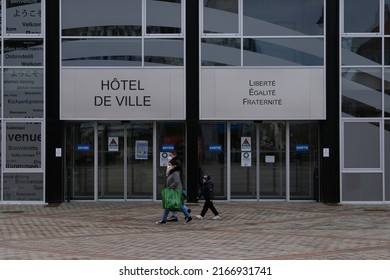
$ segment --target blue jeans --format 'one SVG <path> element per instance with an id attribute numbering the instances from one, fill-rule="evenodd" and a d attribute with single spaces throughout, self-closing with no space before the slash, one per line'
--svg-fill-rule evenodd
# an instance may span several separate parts
<path id="1" fill-rule="evenodd" d="M 172 216 L 176 218 L 177 220 L 178 218 L 178 212 L 176 211 L 172 211 Z M 182 206 L 186 211 L 187 213 L 188 211 L 188 207 L 187 206 L 183 204 Z"/>
<path id="2" fill-rule="evenodd" d="M 180 209 L 183 213 L 185 217 L 186 220 L 189 216 L 190 216 L 188 212 L 188 208 L 185 205 L 181 204 L 180 207 Z M 171 210 L 165 209 L 164 210 L 162 220 L 166 221 L 168 217 L 168 215 L 170 211 Z M 176 218 L 177 216 L 177 212 L 175 211 L 173 211 L 173 214 L 174 216 L 176 212 Z"/>

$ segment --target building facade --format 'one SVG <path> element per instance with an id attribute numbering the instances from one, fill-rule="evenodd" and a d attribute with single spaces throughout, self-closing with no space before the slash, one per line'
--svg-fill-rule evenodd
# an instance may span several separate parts
<path id="1" fill-rule="evenodd" d="M 164 186 L 168 152 L 175 150 L 184 164 L 184 180 L 191 201 L 196 201 L 201 174 L 208 173 L 215 182 L 216 199 L 228 201 L 319 201 L 329 203 L 386 203 L 390 201 L 390 172 L 385 172 L 390 163 L 390 118 L 388 52 L 388 0 L 346 0 L 342 1 L 310 0 L 212 0 L 196 1 L 174 0 L 50 0 L 2 0 L 1 5 L 1 97 L 1 203 L 54 203 L 79 200 L 86 201 L 155 201 L 160 199 L 160 191 Z"/>

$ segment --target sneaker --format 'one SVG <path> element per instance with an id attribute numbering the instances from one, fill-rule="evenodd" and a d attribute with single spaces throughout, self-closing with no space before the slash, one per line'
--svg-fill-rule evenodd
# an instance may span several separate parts
<path id="1" fill-rule="evenodd" d="M 220 220 L 222 218 L 218 215 L 217 215 L 212 218 L 215 220 Z"/>
<path id="2" fill-rule="evenodd" d="M 196 217 L 200 220 L 204 219 L 202 218 L 204 217 L 200 215 L 196 215 Z"/>
<path id="3" fill-rule="evenodd" d="M 167 218 L 167 222 L 177 222 L 178 220 L 178 218 L 174 216 L 171 216 L 168 220 Z"/>
<path id="4" fill-rule="evenodd" d="M 157 221 L 156 224 L 164 224 L 167 222 L 164 220 L 159 220 L 161 221 Z"/>
<path id="5" fill-rule="evenodd" d="M 192 219 L 192 217 L 190 216 L 184 221 L 184 225 L 185 224 L 189 223 Z"/>

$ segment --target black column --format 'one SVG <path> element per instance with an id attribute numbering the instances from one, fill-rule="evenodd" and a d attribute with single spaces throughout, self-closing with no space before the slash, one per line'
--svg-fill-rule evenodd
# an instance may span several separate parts
<path id="1" fill-rule="evenodd" d="M 321 148 L 329 148 L 329 157 L 323 157 L 323 150 L 321 150 L 321 182 L 320 201 L 327 203 L 336 203 L 340 201 L 340 166 L 339 161 L 340 157 L 339 140 L 339 64 L 339 1 L 327 1 L 326 10 L 326 97 L 326 121 L 322 121 L 320 126 L 321 132 Z"/>
<path id="2" fill-rule="evenodd" d="M 64 153 L 62 137 L 63 129 L 62 123 L 59 119 L 59 44 L 59 0 L 48 0 L 46 3 L 46 101 L 45 105 L 46 119 L 46 166 L 45 170 L 46 196 L 46 202 L 51 203 L 59 203 L 63 201 L 63 173 L 62 162 L 63 157 L 56 157 L 56 148 L 62 148 L 62 153 Z"/>
<path id="3" fill-rule="evenodd" d="M 199 23 L 199 12 L 198 1 L 187 1 L 186 4 L 186 110 L 187 132 L 187 190 L 189 198 L 188 202 L 197 202 L 198 186 L 199 177 L 198 174 L 198 142 L 199 120 Z"/>

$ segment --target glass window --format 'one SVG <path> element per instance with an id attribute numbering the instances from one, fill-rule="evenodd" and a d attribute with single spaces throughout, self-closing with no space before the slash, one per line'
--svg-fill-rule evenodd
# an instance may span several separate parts
<path id="1" fill-rule="evenodd" d="M 164 66 L 168 65 L 175 66 L 184 66 L 184 43 L 183 39 L 145 39 L 144 46 L 145 66 Z"/>
<path id="2" fill-rule="evenodd" d="M 382 38 L 369 38 L 365 37 L 360 38 L 357 37 L 353 38 L 342 38 L 342 65 L 377 65 L 382 63 Z"/>
<path id="3" fill-rule="evenodd" d="M 267 0 L 245 0 L 243 3 L 243 27 L 245 36 L 265 36 L 269 35 L 273 36 L 282 35 L 288 36 L 305 35 L 323 35 L 324 18 L 323 15 L 323 0 L 292 0 L 288 1 L 282 0 L 275 0 L 271 1 Z"/>
<path id="4" fill-rule="evenodd" d="M 240 39 L 232 38 L 208 38 L 206 39 L 202 39 L 201 52 L 202 50 L 202 66 L 241 66 L 241 46 Z"/>
<path id="5" fill-rule="evenodd" d="M 390 38 L 384 38 L 384 64 L 386 65 L 390 65 Z"/>
<path id="6" fill-rule="evenodd" d="M 42 11 L 41 0 L 36 0 L 32 1 L 6 1 L 6 34 L 38 34 L 42 33 Z"/>
<path id="7" fill-rule="evenodd" d="M 390 0 L 385 0 L 384 16 L 385 22 L 384 26 L 385 30 L 385 35 L 390 35 Z"/>
<path id="8" fill-rule="evenodd" d="M 348 123 L 344 123 L 344 168 L 380 168 L 380 126 L 379 122 L 352 122 Z"/>
<path id="9" fill-rule="evenodd" d="M 3 86 L 2 88 L 3 83 L 2 79 L 2 75 L 0 75 L 0 118 L 1 118 L 2 115 L 2 108 L 3 110 L 2 106 L 3 108 L 2 99 L 3 99 L 2 90 Z M 0 120 L 0 124 L 1 123 L 1 119 Z M 1 147 L 0 145 L 0 149 L 1 151 Z"/>
<path id="10" fill-rule="evenodd" d="M 25 123 L 8 122 L 6 125 L 6 144 L 7 148 L 6 153 L 6 169 L 36 169 L 41 168 L 41 142 L 42 138 L 41 133 L 41 123 Z"/>
<path id="11" fill-rule="evenodd" d="M 9 39 L 4 41 L 4 66 L 21 66 L 25 67 L 34 66 L 43 66 L 43 39 Z"/>
<path id="12" fill-rule="evenodd" d="M 41 118 L 44 116 L 43 111 L 43 69 L 26 69 L 8 68 L 4 70 L 4 117 L 9 118 Z"/>
<path id="13" fill-rule="evenodd" d="M 62 66 L 142 66 L 142 43 L 141 39 L 81 39 L 83 40 L 64 39 L 62 42 Z"/>
<path id="14" fill-rule="evenodd" d="M 387 170 L 390 170 L 390 121 L 388 120 L 389 121 L 385 121 L 385 128 L 384 133 L 385 141 L 384 139 L 385 145 L 384 143 L 385 155 L 385 168 L 384 166 L 385 174 L 385 199 L 386 201 L 390 201 L 390 172 Z"/>
<path id="15" fill-rule="evenodd" d="M 203 12 L 203 33 L 226 33 L 235 34 L 239 32 L 238 0 L 203 0 L 204 5 Z"/>
<path id="16" fill-rule="evenodd" d="M 353 173 L 351 174 L 342 174 L 342 201 L 383 201 L 382 173 Z"/>
<path id="17" fill-rule="evenodd" d="M 2 3 L 0 0 L 0 35 L 2 35 Z"/>
<path id="18" fill-rule="evenodd" d="M 126 0 L 112 0 L 108 1 L 100 0 L 61 0 L 61 14 L 62 36 L 140 36 L 142 33 L 142 0 L 134 0 L 130 1 Z"/>
<path id="19" fill-rule="evenodd" d="M 43 201 L 43 173 L 4 173 L 4 184 L 3 195 L 4 201 Z"/>
<path id="20" fill-rule="evenodd" d="M 344 0 L 344 33 L 379 33 L 379 4 L 380 0 Z"/>
<path id="21" fill-rule="evenodd" d="M 390 68 L 385 68 L 384 71 L 384 79 L 385 77 L 384 84 L 384 106 L 384 113 L 385 117 L 390 117 Z"/>
<path id="22" fill-rule="evenodd" d="M 146 0 L 146 33 L 153 34 L 180 34 L 182 30 L 181 23 L 181 0 L 161 0 L 157 1 L 153 0 Z"/>
<path id="23" fill-rule="evenodd" d="M 343 117 L 380 117 L 382 113 L 382 72 L 380 68 L 346 68 L 342 70 L 342 111 Z"/>
<path id="24" fill-rule="evenodd" d="M 305 39 L 301 38 L 271 39 L 252 39 L 248 38 L 244 40 L 244 47 L 243 62 L 244 66 L 294 66 L 298 65 L 307 66 L 324 66 L 324 46 L 323 39 Z"/>

